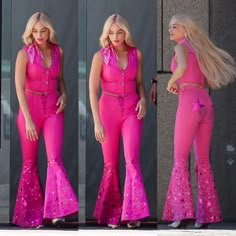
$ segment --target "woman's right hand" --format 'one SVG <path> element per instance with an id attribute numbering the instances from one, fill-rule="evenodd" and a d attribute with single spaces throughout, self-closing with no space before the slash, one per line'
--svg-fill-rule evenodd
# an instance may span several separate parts
<path id="1" fill-rule="evenodd" d="M 104 128 L 101 122 L 99 122 L 95 124 L 94 133 L 95 131 L 95 139 L 99 142 L 101 143 L 105 141 L 105 133 Z"/>
<path id="2" fill-rule="evenodd" d="M 38 135 L 35 124 L 34 123 L 32 120 L 33 119 L 27 119 L 26 122 L 26 133 L 27 139 L 31 139 L 29 140 L 34 141 L 38 139 Z"/>
<path id="3" fill-rule="evenodd" d="M 149 93 L 149 99 L 153 104 L 157 105 L 157 83 L 153 83 Z"/>

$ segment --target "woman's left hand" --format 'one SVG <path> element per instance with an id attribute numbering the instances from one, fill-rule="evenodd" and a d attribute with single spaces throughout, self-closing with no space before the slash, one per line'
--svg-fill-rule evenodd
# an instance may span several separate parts
<path id="1" fill-rule="evenodd" d="M 168 91 L 174 94 L 178 94 L 178 86 L 176 82 L 172 82 L 171 78 L 168 82 L 167 89 Z"/>
<path id="2" fill-rule="evenodd" d="M 65 109 L 66 103 L 66 96 L 65 95 L 61 95 L 58 99 L 56 105 L 57 106 L 59 106 L 56 112 L 56 114 L 60 113 L 61 112 Z"/>
<path id="3" fill-rule="evenodd" d="M 134 110 L 138 111 L 137 118 L 140 119 L 141 119 L 145 116 L 146 112 L 146 100 L 143 98 L 141 98 L 138 102 L 136 106 L 136 109 Z"/>

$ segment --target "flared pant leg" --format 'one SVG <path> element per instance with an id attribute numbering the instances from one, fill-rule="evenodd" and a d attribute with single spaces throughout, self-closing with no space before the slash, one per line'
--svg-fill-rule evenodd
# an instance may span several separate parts
<path id="1" fill-rule="evenodd" d="M 180 94 L 179 103 L 176 118 L 174 144 L 174 166 L 172 172 L 166 201 L 163 214 L 163 220 L 172 221 L 186 219 L 196 219 L 198 223 L 216 222 L 221 218 L 220 213 L 218 200 L 209 159 L 209 155 L 210 143 L 214 119 L 214 112 L 211 101 L 208 94 L 204 90 L 192 88 L 187 90 L 183 89 Z M 193 141 L 194 145 L 197 165 L 196 164 L 199 195 L 198 198 L 198 206 L 196 216 L 195 214 L 188 165 L 188 159 Z M 209 212 L 215 212 L 213 214 Z"/>
<path id="2" fill-rule="evenodd" d="M 103 95 L 100 100 L 100 115 L 105 131 L 105 142 L 102 143 L 102 147 L 104 159 L 104 170 L 102 179 L 94 212 L 94 216 L 98 219 L 98 223 L 118 224 L 122 221 L 126 221 L 140 219 L 149 216 L 149 212 L 148 203 L 144 187 L 141 171 L 139 159 L 140 146 L 142 125 L 142 121 L 138 120 L 135 108 L 139 98 L 135 93 L 134 95 L 124 98 L 119 98 Z M 126 174 L 123 201 L 120 188 L 119 163 L 120 137 L 122 133 L 126 167 Z"/>
<path id="3" fill-rule="evenodd" d="M 122 213 L 122 217 L 121 219 L 123 222 L 133 220 L 139 220 L 146 217 L 150 216 L 148 201 L 145 190 L 144 183 L 141 170 L 140 161 L 140 150 L 142 127 L 142 120 L 138 120 L 136 114 L 134 114 L 129 116 L 123 121 L 122 126 L 122 134 L 126 167 L 126 174 L 125 181 L 123 202 Z"/>
<path id="4" fill-rule="evenodd" d="M 20 111 L 17 118 L 17 122 L 20 138 L 22 154 L 23 163 L 22 164 L 22 170 L 20 179 L 19 183 L 14 212 L 13 219 L 12 223 L 18 225 L 22 227 L 33 227 L 42 224 L 43 220 L 43 209 L 44 199 L 41 186 L 37 163 L 37 156 L 39 141 L 32 141 L 26 137 L 25 120 L 21 111 Z M 40 133 L 40 120 L 34 119 L 35 123 L 38 133 Z"/>
<path id="5" fill-rule="evenodd" d="M 182 96 L 179 99 L 179 104 L 176 115 L 175 127 L 174 136 L 174 163 L 172 171 L 169 185 L 163 214 L 163 220 L 172 221 L 193 218 L 195 217 L 194 206 L 193 200 L 190 180 L 189 165 L 188 166 L 190 152 L 194 137 L 198 124 L 199 120 L 199 116 L 197 113 L 193 113 L 187 105 L 182 103 Z"/>
<path id="6" fill-rule="evenodd" d="M 208 112 L 199 126 L 196 133 L 194 141 L 194 148 L 196 160 L 196 176 L 198 188 L 198 198 L 196 214 L 196 221 L 199 223 L 207 223 L 218 222 L 222 220 L 222 217 L 219 202 L 218 195 L 216 189 L 213 173 L 211 166 L 209 157 L 211 138 L 213 127 L 214 115 L 214 111 L 213 107 L 209 106 Z"/>
<path id="7" fill-rule="evenodd" d="M 122 208 L 122 200 L 120 187 L 119 164 L 119 129 L 114 127 L 111 134 L 107 128 L 106 130 L 106 139 L 104 143 L 102 143 L 102 147 L 104 160 L 104 167 L 102 179 L 100 185 L 97 199 L 94 212 L 94 216 L 98 221 L 99 224 L 105 223 L 108 224 L 118 224 L 120 223 Z"/>
<path id="8" fill-rule="evenodd" d="M 64 114 L 62 113 L 49 115 L 45 120 L 43 126 L 43 131 L 46 148 L 48 162 L 46 184 L 45 194 L 44 215 L 44 219 L 50 219 L 67 216 L 78 212 L 78 201 L 68 178 L 67 173 L 64 167 L 62 160 L 62 153 L 64 125 Z"/>
<path id="9" fill-rule="evenodd" d="M 99 189 L 96 203 L 93 215 L 97 219 L 99 224 L 119 224 L 121 219 L 122 207 L 122 200 L 120 186 L 119 166 L 120 144 L 121 123 L 121 119 L 119 107 L 119 101 L 117 98 L 103 95 L 100 100 L 100 115 L 105 132 L 105 140 L 102 144 L 102 150 L 103 154 L 104 164 L 103 174 Z"/>

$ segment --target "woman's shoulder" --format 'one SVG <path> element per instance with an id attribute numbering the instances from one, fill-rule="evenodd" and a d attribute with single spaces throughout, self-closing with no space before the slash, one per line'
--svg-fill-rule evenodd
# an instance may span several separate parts
<path id="1" fill-rule="evenodd" d="M 187 45 L 183 44 L 177 44 L 176 46 L 175 44 L 174 50 L 175 54 L 184 53 L 188 53 L 189 49 L 189 47 Z"/>
<path id="2" fill-rule="evenodd" d="M 101 55 L 105 54 L 111 50 L 111 47 L 107 46 L 109 47 L 103 47 L 96 52 L 95 54 L 101 54 Z"/>
<path id="3" fill-rule="evenodd" d="M 21 52 L 26 52 L 26 54 L 29 49 L 31 45 L 32 44 L 29 45 L 25 45 L 17 52 L 23 51 Z"/>
<path id="4" fill-rule="evenodd" d="M 98 58 L 97 57 L 100 58 L 98 57 L 102 57 L 103 53 L 103 50 L 102 49 L 97 51 L 96 51 L 93 56 L 94 57 Z"/>
<path id="5" fill-rule="evenodd" d="M 51 43 L 50 42 L 50 47 L 55 50 L 59 52 L 61 53 L 59 54 L 63 54 L 64 50 L 63 49 L 59 44 Z"/>
<path id="6" fill-rule="evenodd" d="M 27 53 L 24 48 L 21 48 L 17 53 L 16 60 L 18 61 L 22 61 L 23 63 L 23 61 L 27 62 L 28 61 L 28 57 Z"/>
<path id="7" fill-rule="evenodd" d="M 142 51 L 138 48 L 137 47 L 133 47 L 129 46 L 128 49 L 129 50 L 131 51 L 134 56 L 136 54 L 138 58 L 138 59 L 142 59 L 143 55 Z"/>
<path id="8" fill-rule="evenodd" d="M 136 51 L 137 51 L 138 56 L 142 55 L 142 51 L 138 48 L 137 47 L 133 47 L 133 50 Z"/>
<path id="9" fill-rule="evenodd" d="M 187 50 L 187 45 L 186 45 L 182 43 L 179 43 L 175 45 L 174 48 L 175 50 L 178 49 L 176 50 L 181 49 L 185 49 L 186 48 Z"/>
<path id="10" fill-rule="evenodd" d="M 101 50 L 100 50 L 96 52 L 95 52 L 93 56 L 93 60 L 98 61 L 102 61 L 103 59 L 103 55 Z"/>
<path id="11" fill-rule="evenodd" d="M 24 57 L 28 56 L 27 55 L 27 48 L 25 45 L 23 48 L 19 49 L 17 55 Z"/>

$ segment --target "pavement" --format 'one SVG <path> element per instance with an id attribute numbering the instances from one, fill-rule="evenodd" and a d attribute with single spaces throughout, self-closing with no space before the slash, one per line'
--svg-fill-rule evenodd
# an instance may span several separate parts
<path id="1" fill-rule="evenodd" d="M 76 231 L 58 230 L 11 230 L 3 229 L 5 230 L 0 230 L 0 235 L 3 236 L 59 236 L 94 236 L 92 235 L 99 236 L 121 236 L 119 235 L 126 236 L 142 236 L 195 236 L 193 235 L 200 236 L 234 236 L 236 235 L 236 231 L 234 230 L 206 230 L 208 229 L 201 230 L 195 231 L 197 230 L 149 230 L 151 231 L 143 230 L 99 230 L 101 229 L 93 230 L 80 230 Z"/>
<path id="2" fill-rule="evenodd" d="M 82 236 L 121 236 L 130 236 L 134 235 L 137 236 L 141 235 L 146 236 L 236 236 L 236 222 L 231 223 L 223 223 L 213 224 L 208 227 L 208 229 L 202 229 L 198 230 L 194 229 L 193 225 L 189 225 L 186 229 L 169 229 L 166 224 L 150 225 L 143 225 L 139 228 L 130 230 L 126 226 L 122 226 L 117 229 L 111 229 L 105 226 L 89 225 L 67 224 L 62 228 L 57 228 L 53 226 L 49 225 L 44 228 L 38 229 L 24 229 L 8 224 L 0 224 L 0 236 L 63 236 L 71 236 L 75 235 Z"/>

